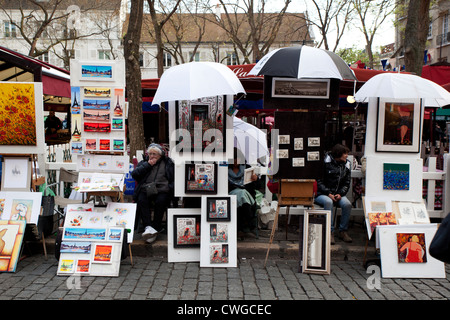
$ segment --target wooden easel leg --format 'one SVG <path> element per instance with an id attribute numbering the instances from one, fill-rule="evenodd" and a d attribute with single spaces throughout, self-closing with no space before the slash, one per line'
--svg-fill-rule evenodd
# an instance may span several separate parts
<path id="1" fill-rule="evenodd" d="M 131 244 L 127 245 L 129 246 L 129 253 L 131 265 L 133 266 L 133 259 L 132 255 Z"/>
<path id="2" fill-rule="evenodd" d="M 44 252 L 45 260 L 48 260 L 46 245 L 46 243 L 44 233 L 42 233 L 42 238 L 43 248 Z"/>
<path id="3" fill-rule="evenodd" d="M 286 214 L 285 231 L 285 238 L 287 241 L 288 234 L 289 218 L 289 214 L 290 206 L 288 205 L 286 209 Z"/>
<path id="4" fill-rule="evenodd" d="M 276 212 L 272 229 L 271 233 L 268 247 L 264 264 L 264 268 L 265 267 L 268 259 L 270 248 L 271 245 L 273 241 L 277 226 L 278 222 L 278 218 L 279 214 L 280 206 L 278 205 Z"/>

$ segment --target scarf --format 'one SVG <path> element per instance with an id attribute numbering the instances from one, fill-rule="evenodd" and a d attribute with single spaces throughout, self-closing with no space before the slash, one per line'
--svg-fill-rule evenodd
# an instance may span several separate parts
<path id="1" fill-rule="evenodd" d="M 231 183 L 235 185 L 242 186 L 243 186 L 244 178 L 245 165 L 239 165 L 239 171 L 236 173 L 234 172 L 232 167 L 229 167 L 228 172 L 228 178 Z"/>

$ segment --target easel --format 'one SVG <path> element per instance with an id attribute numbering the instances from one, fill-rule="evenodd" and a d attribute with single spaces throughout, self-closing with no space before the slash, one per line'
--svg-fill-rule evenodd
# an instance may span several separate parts
<path id="1" fill-rule="evenodd" d="M 286 219 L 288 219 L 290 206 L 295 205 L 302 205 L 308 207 L 313 207 L 314 199 L 313 189 L 315 180 L 313 179 L 281 179 L 278 191 L 278 204 L 270 237 L 269 244 L 264 264 L 265 267 L 269 255 L 270 247 L 273 241 L 276 230 L 277 229 L 279 212 L 281 206 L 287 206 L 286 211 Z"/>

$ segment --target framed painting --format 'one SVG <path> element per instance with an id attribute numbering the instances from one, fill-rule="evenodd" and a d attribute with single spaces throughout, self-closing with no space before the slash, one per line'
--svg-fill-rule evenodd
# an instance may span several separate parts
<path id="1" fill-rule="evenodd" d="M 229 197 L 207 197 L 207 221 L 231 221 L 231 201 Z"/>
<path id="2" fill-rule="evenodd" d="M 184 236 L 184 233 L 179 229 L 186 225 L 190 227 L 195 223 L 195 227 L 192 227 L 196 233 L 202 229 L 202 223 L 201 208 L 169 208 L 167 211 L 167 254 L 168 262 L 200 262 L 200 241 L 201 237 L 200 233 L 196 235 L 189 241 L 189 244 L 185 243 L 187 239 L 179 239 L 180 236 Z M 190 222 L 177 219 L 178 216 L 181 219 L 190 219 Z M 197 223 L 199 229 L 197 231 Z M 198 219 L 193 219 L 195 217 Z"/>
<path id="3" fill-rule="evenodd" d="M 185 100 L 176 102 L 176 128 L 178 133 L 177 142 L 177 148 L 182 148 L 183 150 L 198 151 L 208 150 L 212 152 L 224 152 L 226 143 L 226 114 L 224 105 L 225 103 L 225 96 L 216 96 L 214 97 L 207 97 L 196 100 L 189 101 Z"/>
<path id="4" fill-rule="evenodd" d="M 83 241 L 102 241 L 106 239 L 106 228 L 94 228 L 72 227 L 64 228 L 62 240 Z"/>
<path id="5" fill-rule="evenodd" d="M 2 167 L 1 190 L 4 191 L 30 191 L 31 185 L 31 157 L 6 157 L 6 156 L 2 158 Z"/>
<path id="6" fill-rule="evenodd" d="M 426 255 L 427 247 L 425 241 L 425 233 L 397 233 L 398 261 L 400 263 L 427 263 L 427 253 Z"/>
<path id="7" fill-rule="evenodd" d="M 114 246 L 110 244 L 95 244 L 95 247 L 93 251 L 93 256 L 92 263 L 100 263 L 111 264 L 112 262 Z"/>
<path id="8" fill-rule="evenodd" d="M 272 80 L 272 97 L 277 98 L 296 98 L 319 99 L 328 99 L 330 90 L 330 79 L 301 79 L 281 78 L 274 77 Z"/>
<path id="9" fill-rule="evenodd" d="M 422 109 L 420 100 L 407 100 L 395 101 L 395 99 L 379 98 L 378 103 L 377 128 L 376 139 L 376 152 L 404 152 L 417 153 L 420 149 L 420 141 L 422 117 Z"/>
<path id="10" fill-rule="evenodd" d="M 200 194 L 217 194 L 217 163 L 185 163 L 185 192 L 186 194 L 190 193 L 191 194 L 195 193 Z"/>
<path id="11" fill-rule="evenodd" d="M 383 190 L 409 190 L 410 182 L 410 167 L 408 163 L 403 164 L 401 163 L 383 163 Z"/>
<path id="12" fill-rule="evenodd" d="M 330 241 L 331 229 L 331 211 L 327 210 L 305 210 L 303 226 L 302 253 L 302 273 L 326 274 L 330 274 L 330 251 L 331 245 Z"/>
<path id="13" fill-rule="evenodd" d="M 173 235 L 173 248 L 185 248 L 200 247 L 200 229 L 201 221 L 199 215 L 173 215 L 173 228 L 174 226 Z"/>
<path id="14" fill-rule="evenodd" d="M 82 64 L 80 70 L 80 77 L 82 80 L 93 81 L 114 81 L 113 74 L 113 66 L 111 65 L 89 64 Z"/>

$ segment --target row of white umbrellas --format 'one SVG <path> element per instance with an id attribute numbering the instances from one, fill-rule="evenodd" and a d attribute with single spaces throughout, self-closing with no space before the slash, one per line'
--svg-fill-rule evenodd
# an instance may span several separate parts
<path id="1" fill-rule="evenodd" d="M 220 95 L 234 95 L 246 92 L 235 74 L 225 65 L 213 62 L 191 62 L 172 67 L 163 73 L 157 90 L 153 100 L 153 104 L 160 104 L 167 101 L 188 100 Z M 352 80 L 357 81 L 353 72 L 342 59 L 332 52 L 321 49 L 304 46 L 277 49 L 264 56 L 254 67 L 248 75 L 265 75 L 296 78 L 332 78 Z M 439 107 L 450 104 L 450 93 L 441 86 L 431 81 L 412 74 L 387 73 L 376 75 L 367 81 L 355 94 L 355 100 L 359 102 L 367 102 L 372 97 L 381 97 L 397 99 L 424 99 L 426 106 L 435 106 Z M 264 133 L 258 129 L 234 117 L 235 144 L 244 154 L 250 163 L 261 156 L 268 154 L 267 144 Z"/>

